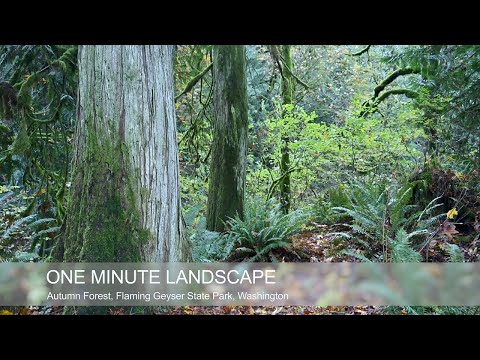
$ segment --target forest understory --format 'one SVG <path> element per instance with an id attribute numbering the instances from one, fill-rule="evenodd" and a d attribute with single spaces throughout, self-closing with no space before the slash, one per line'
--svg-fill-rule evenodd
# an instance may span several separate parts
<path id="1" fill-rule="evenodd" d="M 296 262 L 319 263 L 358 262 L 391 263 L 470 263 L 479 262 L 480 218 L 480 47 L 475 45 L 338 45 L 244 45 L 112 46 L 40 45 L 0 45 L 0 262 Z M 111 314 L 217 314 L 222 315 L 315 314 L 476 314 L 480 307 L 452 306 L 316 307 L 312 306 L 206 307 L 187 306 L 146 309 L 115 307 L 105 311 Z M 0 314 L 64 314 L 63 307 L 4 307 Z"/>
<path id="2" fill-rule="evenodd" d="M 150 309 L 117 307 L 109 308 L 106 313 L 112 315 L 134 315 L 143 314 L 166 315 L 376 315 L 389 314 L 402 315 L 425 314 L 464 314 L 477 315 L 480 311 L 478 307 L 427 307 L 369 306 L 329 306 L 325 307 L 315 306 L 199 306 L 154 307 Z M 273 250 L 271 255 L 282 262 L 360 262 L 357 258 L 348 254 L 362 254 L 361 250 L 354 244 L 342 241 L 335 244 L 335 239 L 339 237 L 339 233 L 352 232 L 350 228 L 344 224 L 323 225 L 314 222 L 307 225 L 309 229 L 291 237 L 293 247 Z M 430 242 L 429 246 L 422 251 L 423 261 L 438 262 L 448 262 L 451 255 L 445 241 L 436 239 Z M 0 310 L 1 315 L 63 315 L 64 308 L 60 306 L 54 307 L 11 307 Z M 460 240 L 453 242 L 457 244 L 466 262 L 478 261 L 478 248 L 480 244 L 479 236 L 473 238 L 459 232 Z M 27 248 L 18 248 L 17 252 L 26 252 Z M 242 259 L 231 258 L 226 261 L 241 261 Z"/>

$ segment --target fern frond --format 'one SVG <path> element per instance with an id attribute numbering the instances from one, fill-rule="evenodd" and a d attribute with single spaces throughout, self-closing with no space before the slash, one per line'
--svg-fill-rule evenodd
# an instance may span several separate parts
<path id="1" fill-rule="evenodd" d="M 422 219 L 424 215 L 428 215 L 429 214 L 436 208 L 444 204 L 434 204 L 442 197 L 436 197 L 436 198 L 429 202 L 425 208 L 420 214 L 417 219 L 417 223 L 418 222 Z"/>
<path id="2" fill-rule="evenodd" d="M 22 225 L 27 224 L 37 218 L 38 216 L 37 214 L 33 214 L 23 218 L 21 218 L 18 220 L 8 228 L 2 236 L 2 240 L 9 238 L 12 232 L 13 232 L 19 229 Z"/>
<path id="3" fill-rule="evenodd" d="M 461 248 L 457 245 L 456 244 L 446 243 L 447 247 L 447 251 L 449 256 L 449 262 L 465 262 L 464 254 L 463 253 Z"/>
<path id="4" fill-rule="evenodd" d="M 32 262 L 38 259 L 39 259 L 39 255 L 35 253 L 22 252 L 18 251 L 17 251 L 13 259 L 13 262 Z"/>
<path id="5" fill-rule="evenodd" d="M 33 251 L 38 242 L 41 238 L 50 234 L 59 233 L 61 228 L 59 227 L 54 227 L 39 231 L 38 233 L 32 236 L 32 243 L 30 249 L 30 251 Z"/>
<path id="6" fill-rule="evenodd" d="M 420 262 L 422 259 L 421 254 L 414 250 L 411 246 L 410 240 L 411 236 L 402 228 L 398 230 L 395 238 L 392 242 L 392 258 L 393 262 L 398 262 L 409 263 Z"/>
<path id="7" fill-rule="evenodd" d="M 340 254 L 351 256 L 363 262 L 372 263 L 372 260 L 369 259 L 363 255 L 359 253 L 349 250 L 343 250 L 339 252 L 341 253 Z"/>
<path id="8" fill-rule="evenodd" d="M 57 221 L 53 218 L 42 218 L 33 222 L 28 225 L 30 228 L 34 228 L 34 229 L 45 224 L 46 224 Z"/>

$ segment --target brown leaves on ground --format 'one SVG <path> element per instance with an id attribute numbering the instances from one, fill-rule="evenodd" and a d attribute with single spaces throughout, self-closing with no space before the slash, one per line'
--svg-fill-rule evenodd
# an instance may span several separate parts
<path id="1" fill-rule="evenodd" d="M 292 237 L 292 247 L 288 249 L 277 249 L 271 254 L 283 262 L 339 262 L 354 261 L 351 256 L 340 253 L 343 250 L 362 252 L 357 243 L 341 237 L 338 233 L 349 233 L 353 236 L 351 229 L 344 225 L 338 224 L 328 226 L 313 223 L 313 230 L 306 231 Z M 333 315 L 337 314 L 348 315 L 358 315 L 381 314 L 381 307 L 363 306 L 329 306 L 325 307 L 311 306 L 187 306 L 180 307 L 163 307 L 151 308 L 153 314 L 162 315 Z M 439 225 L 438 236 L 433 237 L 421 252 L 429 261 L 442 262 L 448 261 L 444 243 L 446 240 L 457 243 L 461 248 L 465 256 L 466 261 L 478 261 L 478 249 L 480 245 L 480 236 L 476 233 L 470 240 L 461 242 L 461 235 L 453 223 L 447 220 Z M 48 314 L 62 314 L 63 307 L 42 308 L 38 307 L 22 307 L 15 310 L 5 309 L 0 310 L 0 315 L 17 314 L 29 314 L 33 315 Z M 113 315 L 126 315 L 132 313 L 118 306 L 110 309 L 109 313 Z M 402 310 L 401 314 L 407 314 L 406 310 Z M 476 222 L 480 224 L 480 215 Z"/>
<path id="2" fill-rule="evenodd" d="M 460 233 L 456 230 L 456 226 L 452 223 L 448 221 L 444 221 L 442 225 L 441 226 L 441 233 L 442 235 L 446 235 L 449 240 L 452 241 L 453 239 L 453 235 L 456 235 Z"/>
<path id="3" fill-rule="evenodd" d="M 330 306 L 326 307 L 308 306 L 221 306 L 196 306 L 192 307 L 186 306 L 184 307 L 172 307 L 165 311 L 157 314 L 162 315 L 366 315 L 379 313 L 379 309 L 371 306 Z"/>
<path id="4" fill-rule="evenodd" d="M 59 315 L 63 313 L 63 307 L 58 306 L 52 307 L 27 306 L 17 306 L 15 307 L 11 307 L 0 309 L 0 315 L 55 315 Z"/>

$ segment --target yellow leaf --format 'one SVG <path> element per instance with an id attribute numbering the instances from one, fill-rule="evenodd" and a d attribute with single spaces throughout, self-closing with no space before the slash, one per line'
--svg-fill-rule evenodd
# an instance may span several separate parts
<path id="1" fill-rule="evenodd" d="M 46 189 L 45 188 L 41 188 L 36 195 L 36 196 L 40 196 L 46 193 Z"/>
<path id="2" fill-rule="evenodd" d="M 20 315 L 29 315 L 31 312 L 27 307 L 23 306 L 24 307 L 21 307 L 18 313 Z"/>
<path id="3" fill-rule="evenodd" d="M 447 217 L 448 219 L 452 219 L 459 214 L 458 213 L 458 212 L 456 208 L 454 208 L 450 210 L 447 213 Z"/>
<path id="4" fill-rule="evenodd" d="M 186 314 L 192 314 L 193 312 L 193 311 L 189 306 L 185 306 L 183 310 L 183 313 Z"/>
<path id="5" fill-rule="evenodd" d="M 0 310 L 0 315 L 13 315 L 13 312 L 9 310 Z"/>

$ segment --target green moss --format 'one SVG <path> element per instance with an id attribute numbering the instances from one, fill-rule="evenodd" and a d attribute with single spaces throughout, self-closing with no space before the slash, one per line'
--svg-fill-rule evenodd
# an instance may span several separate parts
<path id="1" fill-rule="evenodd" d="M 26 155 L 30 152 L 31 148 L 31 143 L 30 138 L 28 135 L 27 128 L 26 124 L 22 122 L 20 126 L 19 131 L 14 141 L 13 145 L 12 154 L 21 155 Z"/>
<path id="2" fill-rule="evenodd" d="M 91 126 L 92 122 L 88 121 L 87 146 L 82 160 L 74 170 L 74 183 L 65 242 L 64 260 L 69 261 L 102 262 L 141 262 L 141 245 L 149 241 L 152 236 L 149 231 L 140 228 L 140 216 L 137 206 L 137 196 L 131 183 L 131 177 L 130 168 L 124 146 L 115 139 L 109 139 L 106 134 L 98 141 L 99 134 Z"/>
<path id="3" fill-rule="evenodd" d="M 225 221 L 238 215 L 243 218 L 244 209 L 245 173 L 241 173 L 239 169 L 244 169 L 246 153 L 240 145 L 247 143 L 248 121 L 248 114 L 246 94 L 245 65 L 245 46 L 225 46 L 214 46 L 215 69 L 216 79 L 214 97 L 220 101 L 214 105 L 218 110 L 224 106 L 230 110 L 226 115 L 221 111 L 215 110 L 216 116 L 221 116 L 215 120 L 209 181 L 209 192 L 207 218 L 207 229 L 214 231 L 221 232 L 225 231 Z"/>
<path id="4" fill-rule="evenodd" d="M 293 62 L 291 45 L 282 45 L 281 48 L 282 57 L 284 62 L 284 68 L 282 80 L 282 102 L 283 106 L 293 103 L 294 91 L 294 81 L 292 72 L 293 68 Z M 290 206 L 290 175 L 287 171 L 290 169 L 289 142 L 289 137 L 283 137 L 283 145 L 281 161 L 280 165 L 282 174 L 285 174 L 280 181 L 280 196 L 283 212 L 288 214 Z"/>

